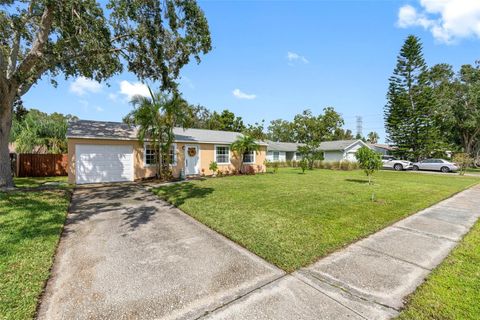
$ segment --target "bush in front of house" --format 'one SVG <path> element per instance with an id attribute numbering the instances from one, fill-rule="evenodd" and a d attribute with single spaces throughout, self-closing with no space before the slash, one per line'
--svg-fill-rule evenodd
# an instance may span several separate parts
<path id="1" fill-rule="evenodd" d="M 216 175 L 218 170 L 218 166 L 217 162 L 213 161 L 211 161 L 209 165 L 209 170 L 211 170 L 212 171 L 214 176 Z"/>
<path id="2" fill-rule="evenodd" d="M 303 158 L 305 159 L 302 159 L 299 163 L 301 169 L 303 174 L 304 174 L 306 170 L 308 167 L 308 163 L 307 159 Z"/>

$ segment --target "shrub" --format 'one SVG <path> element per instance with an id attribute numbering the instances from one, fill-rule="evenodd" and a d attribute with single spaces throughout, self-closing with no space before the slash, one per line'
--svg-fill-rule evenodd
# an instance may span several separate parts
<path id="1" fill-rule="evenodd" d="M 336 170 L 340 169 L 341 163 L 340 161 L 335 161 L 331 162 L 331 168 L 332 170 Z"/>
<path id="2" fill-rule="evenodd" d="M 209 171 L 210 169 L 213 173 L 214 176 L 216 174 L 218 170 L 218 166 L 217 162 L 213 161 L 211 161 L 209 165 Z M 218 173 L 220 173 L 219 171 Z"/>
<path id="3" fill-rule="evenodd" d="M 465 153 L 458 153 L 454 155 L 453 160 L 458 166 L 460 170 L 459 171 L 460 175 L 464 175 L 467 168 L 471 166 L 473 164 L 474 160 L 469 154 Z"/>
<path id="4" fill-rule="evenodd" d="M 302 173 L 306 173 L 305 172 L 308 167 L 308 161 L 306 159 L 302 159 L 299 164 L 302 170 Z"/>
<path id="5" fill-rule="evenodd" d="M 272 166 L 273 170 L 273 173 L 277 173 L 279 168 L 280 164 L 279 162 L 273 162 Z"/>
<path id="6" fill-rule="evenodd" d="M 351 162 L 347 161 L 341 161 L 340 164 L 340 169 L 346 171 L 350 170 L 349 169 L 349 163 Z"/>
<path id="7" fill-rule="evenodd" d="M 256 173 L 255 168 L 253 166 L 249 165 L 245 168 L 245 173 L 248 175 L 255 175 Z"/>

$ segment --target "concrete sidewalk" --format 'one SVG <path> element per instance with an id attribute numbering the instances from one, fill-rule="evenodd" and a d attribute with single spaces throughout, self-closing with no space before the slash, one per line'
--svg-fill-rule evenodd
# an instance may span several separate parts
<path id="1" fill-rule="evenodd" d="M 404 298 L 411 293 L 423 282 L 425 278 L 449 253 L 468 231 L 480 216 L 480 186 L 476 186 L 409 217 L 371 236 L 329 256 L 308 267 L 299 270 L 290 275 L 286 275 L 228 304 L 205 317 L 211 319 L 388 319 L 394 317 L 404 305 Z"/>

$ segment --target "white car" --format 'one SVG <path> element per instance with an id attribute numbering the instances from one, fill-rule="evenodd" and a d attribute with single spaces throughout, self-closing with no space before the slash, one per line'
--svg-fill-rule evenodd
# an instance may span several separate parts
<path id="1" fill-rule="evenodd" d="M 392 169 L 396 171 L 400 171 L 410 169 L 412 168 L 412 163 L 409 161 L 404 160 L 400 160 L 392 156 L 387 155 L 383 155 L 382 158 L 383 168 L 386 169 Z"/>
<path id="2" fill-rule="evenodd" d="M 443 159 L 426 159 L 419 162 L 414 163 L 413 166 L 413 170 L 423 170 L 440 171 L 444 173 L 453 172 L 457 171 L 459 168 L 457 164 L 448 161 Z"/>

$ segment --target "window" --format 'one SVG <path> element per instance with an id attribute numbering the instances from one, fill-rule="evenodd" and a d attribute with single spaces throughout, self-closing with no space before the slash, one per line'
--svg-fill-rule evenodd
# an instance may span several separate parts
<path id="1" fill-rule="evenodd" d="M 215 149 L 215 159 L 218 164 L 223 164 L 230 163 L 230 154 L 229 149 L 231 149 L 227 146 L 216 146 Z"/>
<path id="2" fill-rule="evenodd" d="M 247 151 L 249 152 L 245 152 L 243 156 L 243 162 L 247 164 L 255 163 L 255 151 Z"/>
<path id="3" fill-rule="evenodd" d="M 156 149 L 153 145 L 147 144 L 146 143 L 144 150 L 144 160 L 145 164 L 149 166 L 157 164 L 156 163 L 156 154 L 158 154 L 158 149 Z M 170 148 L 170 164 L 175 165 L 176 165 L 176 144 L 172 144 Z"/>
<path id="4" fill-rule="evenodd" d="M 302 160 L 302 154 L 298 152 L 296 152 L 295 155 L 295 159 L 299 161 L 300 160 Z"/>
<path id="5" fill-rule="evenodd" d="M 172 144 L 169 151 L 170 153 L 170 164 L 175 165 L 176 165 L 177 160 L 176 149 L 176 144 Z"/>
<path id="6" fill-rule="evenodd" d="M 156 154 L 158 153 L 158 149 L 157 149 L 152 145 L 146 144 L 145 147 L 144 158 L 145 156 L 145 164 L 148 165 L 155 165 L 156 163 Z"/>
<path id="7" fill-rule="evenodd" d="M 279 161 L 279 152 L 273 152 L 273 161 Z"/>

